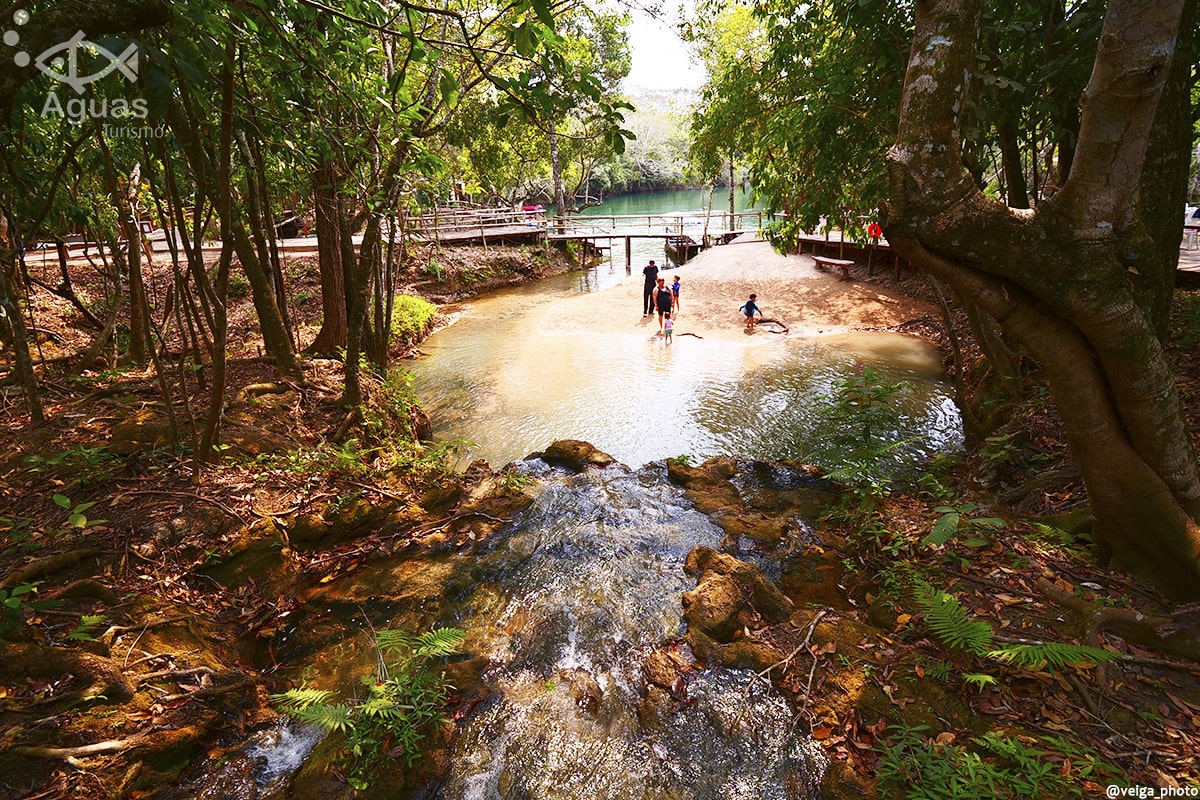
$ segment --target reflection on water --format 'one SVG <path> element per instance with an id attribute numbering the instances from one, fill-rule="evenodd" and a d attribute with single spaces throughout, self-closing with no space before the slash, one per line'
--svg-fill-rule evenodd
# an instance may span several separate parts
<path id="1" fill-rule="evenodd" d="M 517 460 L 563 437 L 586 440 L 625 463 L 634 464 L 685 454 L 698 459 L 729 454 L 764 459 L 810 456 L 821 433 L 817 407 L 837 379 L 868 363 L 887 381 L 909 380 L 914 388 L 899 399 L 900 439 L 914 439 L 920 451 L 958 446 L 960 417 L 939 377 L 941 366 L 937 351 L 922 339 L 890 333 L 859 333 L 809 339 L 788 338 L 751 348 L 728 342 L 683 338 L 670 345 L 646 334 L 602 335 L 584 331 L 552 335 L 539 332 L 539 324 L 559 301 L 575 293 L 578 276 L 565 276 L 474 301 L 472 313 L 422 345 L 429 357 L 413 364 L 420 401 L 433 420 L 436 438 L 471 440 L 466 457 L 486 459 L 495 466 Z"/>

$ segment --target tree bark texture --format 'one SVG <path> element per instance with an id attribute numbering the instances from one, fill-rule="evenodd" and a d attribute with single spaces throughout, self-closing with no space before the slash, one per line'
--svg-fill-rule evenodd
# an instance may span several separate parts
<path id="1" fill-rule="evenodd" d="M 347 344 L 347 304 L 345 270 L 342 255 L 342 219 L 345 214 L 338 188 L 337 168 L 331 159 L 324 159 L 313 172 L 312 180 L 323 311 L 322 326 L 315 339 L 306 349 L 308 353 L 330 355 Z"/>
<path id="2" fill-rule="evenodd" d="M 1033 210 L 1013 209 L 983 194 L 962 165 L 959 116 L 971 89 L 983 0 L 923 0 L 916 4 L 915 28 L 896 142 L 888 155 L 892 197 L 884 230 L 903 257 L 946 283 L 985 313 L 1042 365 L 1085 482 L 1096 521 L 1095 537 L 1103 556 L 1150 579 L 1175 597 L 1200 597 L 1200 473 L 1174 380 L 1159 337 L 1170 297 L 1182 219 L 1176 206 L 1171 248 L 1153 234 L 1143 191 L 1163 193 L 1163 185 L 1186 180 L 1186 169 L 1168 177 L 1155 161 L 1163 136 L 1177 143 L 1180 95 L 1170 88 L 1182 60 L 1190 64 L 1190 35 L 1181 33 L 1195 0 L 1113 0 L 1109 5 L 1091 78 L 1083 97 L 1079 138 L 1069 178 L 1057 194 Z"/>

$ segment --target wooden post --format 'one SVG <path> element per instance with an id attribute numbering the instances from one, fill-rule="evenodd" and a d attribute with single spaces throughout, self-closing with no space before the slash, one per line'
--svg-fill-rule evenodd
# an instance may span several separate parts
<path id="1" fill-rule="evenodd" d="M 631 241 L 632 237 L 626 235 L 625 240 L 625 261 L 627 270 L 631 268 L 632 264 L 631 249 Z"/>

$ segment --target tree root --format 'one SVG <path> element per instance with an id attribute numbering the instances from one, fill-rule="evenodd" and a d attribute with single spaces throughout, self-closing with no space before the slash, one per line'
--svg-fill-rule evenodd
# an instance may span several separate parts
<path id="1" fill-rule="evenodd" d="M 5 670 L 10 674 L 41 677 L 56 680 L 67 674 L 73 675 L 84 681 L 90 681 L 89 685 L 78 691 L 56 696 L 47 697 L 35 702 L 33 706 L 103 698 L 109 702 L 125 702 L 134 696 L 134 689 L 119 669 L 110 659 L 83 651 L 68 649 L 44 647 L 36 644 L 14 643 L 7 646 L 5 653 Z"/>
<path id="2" fill-rule="evenodd" d="M 249 384 L 243 387 L 238 393 L 234 401 L 238 405 L 246 402 L 251 398 L 266 394 L 284 394 L 298 389 L 298 387 L 290 383 L 284 382 L 266 382 L 260 383 Z"/>
<path id="3" fill-rule="evenodd" d="M 1130 609 L 1120 608 L 1089 602 L 1061 588 L 1043 577 L 1037 584 L 1042 594 L 1057 605 L 1074 611 L 1082 617 L 1087 625 L 1087 640 L 1090 645 L 1099 647 L 1100 632 L 1109 632 L 1123 639 L 1162 653 L 1200 662 L 1200 603 L 1181 606 L 1168 615 L 1149 615 Z"/>
<path id="4" fill-rule="evenodd" d="M 133 737 L 123 740 L 114 740 L 73 747 L 50 747 L 29 745 L 12 747 L 11 752 L 18 755 L 33 757 L 53 758 L 69 760 L 79 757 L 84 757 L 122 752 L 135 744 L 138 737 Z"/>
<path id="5" fill-rule="evenodd" d="M 0 588 L 12 587 L 62 570 L 74 566 L 84 559 L 98 554 L 98 550 L 91 548 L 81 548 L 41 558 L 11 572 L 0 581 Z"/>

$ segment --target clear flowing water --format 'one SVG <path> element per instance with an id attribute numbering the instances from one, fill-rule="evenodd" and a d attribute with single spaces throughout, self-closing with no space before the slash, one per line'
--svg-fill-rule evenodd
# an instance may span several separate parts
<path id="1" fill-rule="evenodd" d="M 892 440 L 910 440 L 909 458 L 959 445 L 960 417 L 940 377 L 941 363 L 937 351 L 924 340 L 892 333 L 863 333 L 814 338 L 782 338 L 754 348 L 710 339 L 684 339 L 670 346 L 645 334 L 541 333 L 538 326 L 559 302 L 579 292 L 578 276 L 568 275 L 475 300 L 465 317 L 421 345 L 428 357 L 412 363 L 419 399 L 433 420 L 437 439 L 468 441 L 463 458 L 482 458 L 497 466 L 520 459 L 560 438 L 584 439 L 625 463 L 635 465 L 683 454 L 699 459 L 723 454 L 765 459 L 810 457 L 830 434 L 822 410 L 836 380 L 870 365 L 888 381 L 905 380 L 910 388 L 896 398 L 897 429 Z"/>
<path id="2" fill-rule="evenodd" d="M 713 670 L 685 675 L 688 704 L 677 703 L 668 693 L 646 693 L 641 664 L 652 646 L 682 635 L 680 594 L 694 584 L 681 568 L 688 552 L 697 545 L 718 546 L 723 532 L 682 498 L 659 465 L 635 471 L 622 467 L 546 477 L 542 494 L 520 522 L 478 558 L 456 622 L 469 631 L 468 649 L 487 656 L 493 665 L 484 680 L 496 691 L 466 724 L 456 740 L 443 796 L 451 800 L 660 800 L 790 800 L 813 797 L 825 763 L 816 746 L 794 732 L 794 717 L 784 702 L 750 672 Z M 525 468 L 547 472 L 539 461 Z"/>

